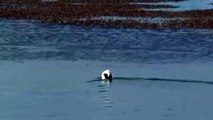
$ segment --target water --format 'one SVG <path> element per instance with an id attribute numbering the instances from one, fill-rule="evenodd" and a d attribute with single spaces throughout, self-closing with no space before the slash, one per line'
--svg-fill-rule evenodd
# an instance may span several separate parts
<path id="1" fill-rule="evenodd" d="M 127 62 L 150 63 L 180 62 L 203 61 L 211 61 L 213 58 L 213 30 L 170 30 L 169 29 L 163 30 L 151 30 L 143 29 L 139 30 L 131 29 L 107 29 L 75 27 L 76 26 L 65 26 L 45 24 L 39 24 L 34 22 L 2 20 L 0 24 L 0 46 L 1 44 L 0 53 L 0 59 L 3 60 L 86 60 L 109 61 Z"/>
<path id="2" fill-rule="evenodd" d="M 172 11 L 181 11 L 196 10 L 204 10 L 213 9 L 213 5 L 210 4 L 213 2 L 212 0 L 205 0 L 201 2 L 200 0 L 186 0 L 188 1 L 176 2 L 161 2 L 157 3 L 157 4 L 161 5 L 159 4 L 164 4 L 168 5 L 179 6 L 176 8 L 169 8 L 155 9 L 152 10 L 164 10 L 169 11 L 167 10 Z M 156 3 L 150 3 L 152 4 L 156 4 Z M 148 4 L 150 4 L 149 2 Z"/>
<path id="3" fill-rule="evenodd" d="M 211 107 L 213 99 L 211 91 L 213 90 L 213 78 L 212 74 L 213 66 L 212 59 L 213 34 L 212 30 L 155 30 L 143 29 L 139 30 L 133 29 L 106 29 L 46 24 L 41 24 L 36 22 L 19 20 L 20 21 L 2 19 L 0 22 L 0 76 L 0 119 L 5 120 L 36 120 L 40 119 L 45 120 L 68 120 L 73 119 L 78 120 L 87 119 L 96 120 L 100 119 L 107 120 L 126 120 L 130 119 L 139 120 L 143 119 L 156 120 L 187 120 L 191 119 L 202 120 L 211 120 L 213 116 L 211 112 L 213 108 Z M 115 79 L 110 83 L 100 81 L 100 73 L 106 69 L 110 69 Z"/>

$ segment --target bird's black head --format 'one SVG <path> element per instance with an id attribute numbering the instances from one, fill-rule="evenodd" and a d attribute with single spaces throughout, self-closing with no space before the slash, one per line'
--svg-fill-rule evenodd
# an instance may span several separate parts
<path id="1" fill-rule="evenodd" d="M 112 76 L 111 72 L 108 76 L 108 74 L 104 74 L 105 78 L 111 82 L 112 80 Z"/>

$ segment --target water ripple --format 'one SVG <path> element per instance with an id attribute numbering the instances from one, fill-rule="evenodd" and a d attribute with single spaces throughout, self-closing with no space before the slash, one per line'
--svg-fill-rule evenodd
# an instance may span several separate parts
<path id="1" fill-rule="evenodd" d="M 204 61 L 213 61 L 213 34 L 212 30 L 194 30 L 190 29 L 186 30 L 155 30 L 143 29 L 139 30 L 133 29 L 105 29 L 80 27 L 65 25 L 41 24 L 34 22 L 19 20 L 10 20 L 2 19 L 0 22 L 0 60 L 30 60 L 34 59 L 67 60 L 89 60 L 108 61 L 131 62 L 155 63 L 164 62 L 179 62 Z"/>
<path id="2" fill-rule="evenodd" d="M 164 82 L 162 81 L 171 82 L 179 82 L 188 83 L 192 83 L 207 84 L 213 84 L 213 81 L 208 81 L 194 80 L 180 79 L 173 79 L 159 78 L 148 78 L 134 77 L 114 77 L 115 80 L 139 80 L 154 81 L 160 81 Z"/>
<path id="3" fill-rule="evenodd" d="M 213 81 L 198 80 L 182 79 L 176 79 L 160 78 L 151 78 L 135 77 L 113 77 L 113 81 L 116 80 L 121 80 L 132 81 L 136 80 L 149 81 L 160 81 L 165 82 L 163 81 L 168 82 L 176 82 L 191 83 L 206 84 L 213 84 Z M 91 83 L 96 82 L 100 82 L 101 80 L 101 79 L 99 76 L 97 79 L 93 80 L 86 81 L 86 82 Z M 99 85 L 99 87 L 105 87 L 105 85 Z M 101 92 L 106 92 L 106 90 L 104 91 L 98 91 Z"/>

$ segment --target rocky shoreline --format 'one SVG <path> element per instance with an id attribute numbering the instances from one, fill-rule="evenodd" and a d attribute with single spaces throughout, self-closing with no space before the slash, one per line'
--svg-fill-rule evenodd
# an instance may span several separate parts
<path id="1" fill-rule="evenodd" d="M 177 11 L 156 11 L 151 9 L 160 8 L 173 8 L 178 6 L 167 5 L 165 4 L 157 5 L 151 5 L 146 3 L 142 4 L 132 4 L 125 2 L 113 4 L 114 3 L 97 3 L 79 2 L 64 0 L 55 1 L 51 1 L 29 0 L 14 0 L 8 1 L 4 0 L 0 0 L 0 18 L 18 19 L 22 19 L 33 20 L 44 22 L 48 22 L 60 24 L 82 25 L 85 26 L 95 26 L 107 28 L 157 28 L 155 29 L 172 28 L 178 29 L 187 28 L 204 28 L 213 29 L 213 9 L 203 10 Z M 166 1 L 164 0 L 150 0 L 153 2 Z M 105 19 L 103 16 L 110 16 L 114 18 Z M 180 0 L 173 0 L 177 2 Z M 122 20 L 118 18 L 123 17 Z M 154 18 L 155 22 L 152 22 Z"/>

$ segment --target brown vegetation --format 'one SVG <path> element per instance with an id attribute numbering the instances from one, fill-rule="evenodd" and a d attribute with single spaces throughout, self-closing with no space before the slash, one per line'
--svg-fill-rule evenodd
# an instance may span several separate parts
<path id="1" fill-rule="evenodd" d="M 164 11 L 147 11 L 142 8 L 174 7 L 174 6 L 159 5 L 161 6 L 154 5 L 150 5 L 142 4 L 144 5 L 131 4 L 127 4 L 125 0 L 112 1 L 107 3 L 103 3 L 107 0 L 102 0 L 102 4 L 89 3 L 81 0 L 81 3 L 75 4 L 76 1 L 73 0 L 69 1 L 64 0 L 60 0 L 56 2 L 42 2 L 39 0 L 10 0 L 9 2 L 6 0 L 0 0 L 1 5 L 0 10 L 0 17 L 16 19 L 24 19 L 35 20 L 45 22 L 50 22 L 64 24 L 70 24 L 92 26 L 111 27 L 122 28 L 126 27 L 135 28 L 213 28 L 213 10 L 199 10 L 178 12 Z M 116 20 L 92 19 L 92 17 L 97 17 L 100 16 L 113 16 L 136 17 L 148 17 L 175 18 L 179 17 L 184 19 L 178 20 L 180 19 L 172 20 L 166 20 L 162 22 L 157 23 L 153 23 L 143 22 L 132 19 L 120 20 Z M 14 3 L 16 7 L 11 7 Z M 112 4 L 113 1 L 118 4 Z"/>

